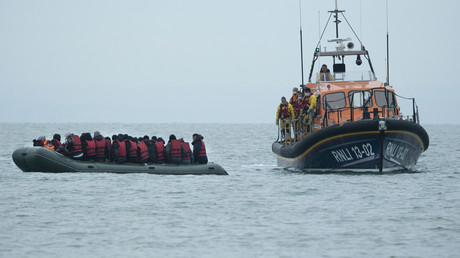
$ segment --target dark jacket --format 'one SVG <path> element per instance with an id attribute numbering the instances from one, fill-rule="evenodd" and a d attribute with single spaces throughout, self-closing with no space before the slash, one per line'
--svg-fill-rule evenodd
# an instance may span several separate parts
<path id="1" fill-rule="evenodd" d="M 208 162 L 207 155 L 203 153 L 202 149 L 206 149 L 205 148 L 202 143 L 202 141 L 203 137 L 201 136 L 196 140 L 192 142 L 193 148 L 194 163 L 204 164 L 208 164 L 206 163 Z"/>

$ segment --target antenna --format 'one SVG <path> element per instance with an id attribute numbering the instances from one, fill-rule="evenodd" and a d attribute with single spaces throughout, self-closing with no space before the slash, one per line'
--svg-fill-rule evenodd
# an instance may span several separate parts
<path id="1" fill-rule="evenodd" d="M 388 20 L 388 16 L 389 18 L 388 11 L 388 0 L 386 0 L 386 21 L 387 33 L 386 37 L 387 41 L 387 75 L 386 82 L 388 86 L 389 84 L 389 73 L 390 75 L 389 66 L 389 37 Z"/>
<path id="2" fill-rule="evenodd" d="M 362 40 L 362 4 L 361 0 L 360 1 L 360 37 Z"/>
<path id="3" fill-rule="evenodd" d="M 303 59 L 303 53 L 302 30 L 302 11 L 301 0 L 299 0 L 299 7 L 300 31 L 300 41 L 301 59 L 301 71 L 302 83 L 302 87 L 304 84 L 304 76 Z"/>

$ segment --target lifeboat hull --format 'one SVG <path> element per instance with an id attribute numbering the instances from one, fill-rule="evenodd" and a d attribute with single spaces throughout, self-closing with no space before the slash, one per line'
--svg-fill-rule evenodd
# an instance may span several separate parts
<path id="1" fill-rule="evenodd" d="M 409 121 L 386 119 L 383 129 L 379 120 L 368 120 L 352 122 L 341 125 L 330 126 L 313 133 L 301 141 L 291 145 L 275 142 L 272 146 L 273 153 L 277 154 L 278 166 L 296 168 L 311 171 L 334 172 L 350 171 L 355 172 L 386 172 L 402 170 L 410 170 L 417 162 L 421 154 L 428 148 L 429 140 L 427 133 L 420 125 Z"/>
<path id="2" fill-rule="evenodd" d="M 183 164 L 179 165 L 169 164 L 137 164 L 129 163 L 119 164 L 108 162 L 79 161 L 42 147 L 26 147 L 15 150 L 12 155 L 13 160 L 20 169 L 25 172 L 52 172 L 56 173 L 63 172 L 81 172 L 94 173 L 98 172 L 115 173 L 137 173 L 160 174 L 183 175 L 189 174 L 200 175 L 212 174 L 219 175 L 229 175 L 220 165 L 211 163 L 207 164 Z"/>

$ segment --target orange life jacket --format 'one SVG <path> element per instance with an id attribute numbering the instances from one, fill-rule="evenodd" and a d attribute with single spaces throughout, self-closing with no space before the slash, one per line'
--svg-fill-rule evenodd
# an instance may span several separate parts
<path id="1" fill-rule="evenodd" d="M 44 145 L 44 147 L 49 149 L 53 151 L 55 151 L 55 147 L 56 146 L 52 145 L 51 141 L 45 140 L 44 143 L 43 147 Z M 52 146 L 47 145 L 49 144 Z"/>

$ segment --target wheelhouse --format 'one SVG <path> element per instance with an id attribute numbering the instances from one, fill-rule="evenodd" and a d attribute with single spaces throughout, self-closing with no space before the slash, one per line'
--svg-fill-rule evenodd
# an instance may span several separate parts
<path id="1" fill-rule="evenodd" d="M 385 87 L 370 88 L 351 86 L 342 86 L 338 89 L 331 89 L 332 87 L 329 83 L 324 90 L 319 90 L 317 110 L 317 115 L 314 122 L 316 129 L 335 124 L 342 124 L 347 122 L 358 121 L 366 119 L 373 119 L 388 118 L 401 119 L 399 109 L 393 88 Z"/>

